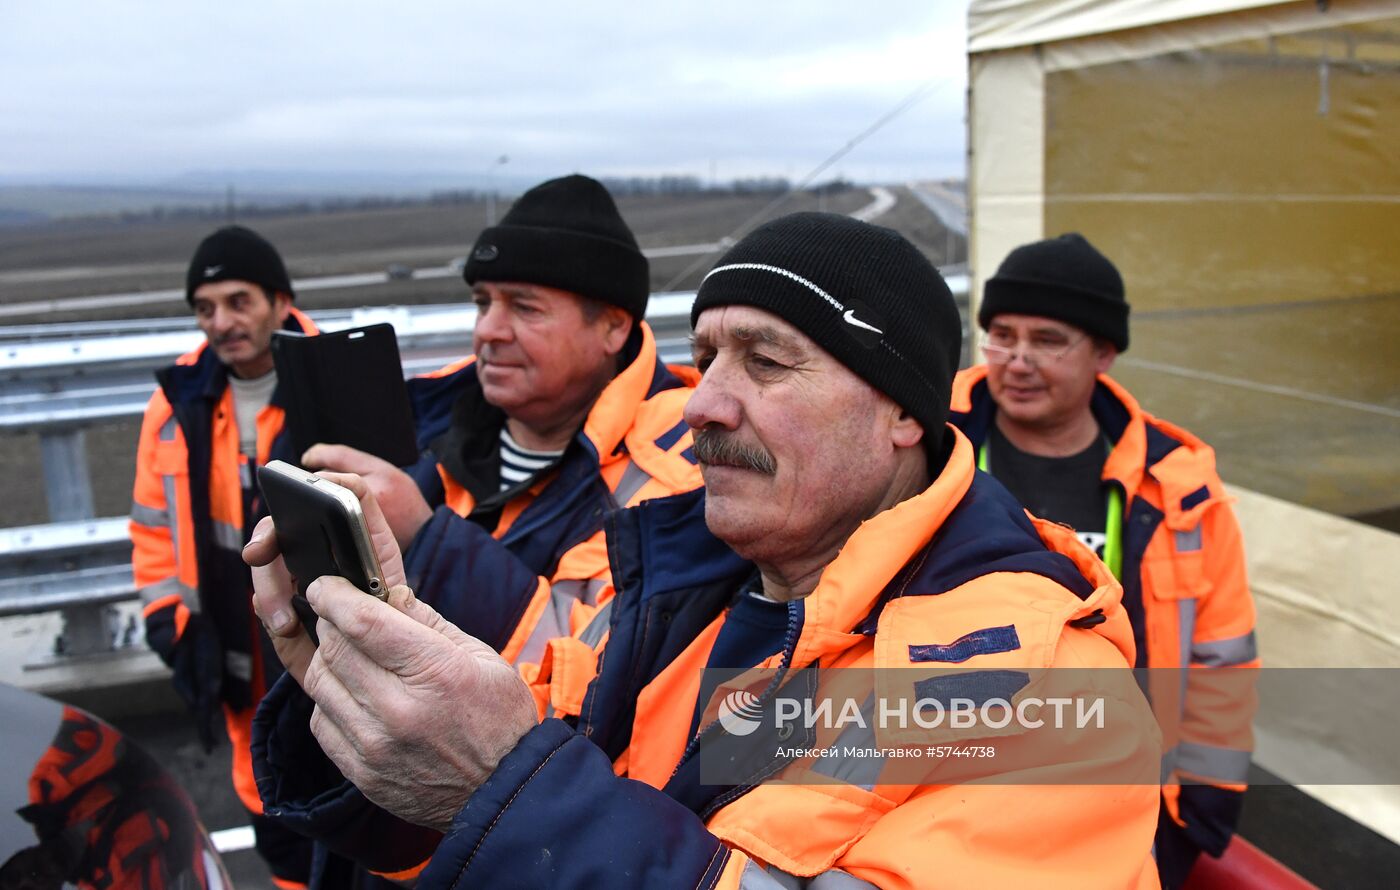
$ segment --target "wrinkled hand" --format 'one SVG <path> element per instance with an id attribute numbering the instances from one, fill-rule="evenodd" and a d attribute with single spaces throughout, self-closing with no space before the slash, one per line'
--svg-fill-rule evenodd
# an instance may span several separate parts
<path id="1" fill-rule="evenodd" d="M 387 461 L 365 452 L 343 445 L 315 444 L 301 458 L 303 466 L 309 469 L 359 474 L 363 478 L 376 499 L 401 549 L 406 550 L 420 529 L 431 519 L 433 511 L 423 497 L 417 485 L 407 473 Z"/>
<path id="2" fill-rule="evenodd" d="M 366 797 L 404 820 L 445 832 L 470 795 L 489 777 L 501 760 L 537 722 L 534 700 L 514 668 L 487 645 L 464 633 L 402 586 L 392 588 L 388 604 L 360 592 L 344 579 L 327 577 L 314 582 L 307 595 L 320 618 L 317 626 L 321 642 L 304 672 L 303 687 L 317 704 L 309 725 L 325 752 Z"/>
<path id="3" fill-rule="evenodd" d="M 316 645 L 305 632 L 292 606 L 296 586 L 281 557 L 272 517 L 264 517 L 255 528 L 253 535 L 243 551 L 243 559 L 252 569 L 254 610 L 266 628 L 279 658 L 288 671 L 302 686 L 305 670 L 315 652 Z M 405 584 L 402 556 L 391 529 L 366 481 L 357 475 L 319 471 L 318 476 L 349 489 L 359 500 L 374 549 L 384 572 L 384 584 L 390 587 Z"/>

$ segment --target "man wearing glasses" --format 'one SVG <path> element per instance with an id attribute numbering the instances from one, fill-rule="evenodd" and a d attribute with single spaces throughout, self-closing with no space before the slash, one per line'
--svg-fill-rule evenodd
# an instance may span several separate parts
<path id="1" fill-rule="evenodd" d="M 954 385 L 951 420 L 973 441 L 979 468 L 1000 480 L 1032 514 L 1070 525 L 1122 583 L 1140 668 L 1257 667 L 1254 608 L 1247 583 L 1241 533 L 1215 467 L 1213 450 L 1191 434 L 1149 414 L 1106 372 L 1129 343 L 1128 308 L 1121 276 L 1113 264 L 1078 233 L 1015 248 L 986 284 L 978 315 L 986 363 L 960 372 Z M 1194 673 L 1188 690 L 1176 671 L 1156 671 L 1145 683 L 1164 731 L 1163 810 L 1155 848 L 1164 886 L 1179 887 L 1202 850 L 1219 857 L 1230 840 L 1240 810 L 1249 761 L 1252 700 L 1242 674 Z"/>

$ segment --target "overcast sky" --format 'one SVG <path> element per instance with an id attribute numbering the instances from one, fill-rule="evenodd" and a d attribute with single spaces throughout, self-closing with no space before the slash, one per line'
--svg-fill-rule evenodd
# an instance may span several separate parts
<path id="1" fill-rule="evenodd" d="M 0 0 L 0 181 L 173 180 L 194 170 L 479 175 L 507 156 L 499 175 L 532 180 L 574 169 L 599 175 L 689 173 L 705 179 L 768 174 L 798 179 L 920 87 L 934 80 L 925 98 L 852 151 L 832 172 L 863 181 L 961 175 L 964 161 L 965 15 L 964 0 L 867 0 L 860 2 L 713 0 L 692 3 L 534 0 L 512 2 L 312 0 L 194 2 L 170 0 Z"/>

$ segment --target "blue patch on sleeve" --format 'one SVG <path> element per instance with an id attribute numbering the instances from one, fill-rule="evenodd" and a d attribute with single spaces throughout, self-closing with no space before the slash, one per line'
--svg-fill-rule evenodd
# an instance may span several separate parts
<path id="1" fill-rule="evenodd" d="M 689 428 L 686 422 L 682 420 L 678 424 L 656 439 L 655 443 L 662 451 L 667 451 L 678 442 Z"/>
<path id="2" fill-rule="evenodd" d="M 910 662 L 930 662 L 961 663 L 977 655 L 1007 652 L 1022 648 L 1013 624 L 974 631 L 949 644 L 909 645 Z"/>
<path id="3" fill-rule="evenodd" d="M 1181 498 L 1180 506 L 1182 511 L 1188 511 L 1209 498 L 1210 494 L 1207 486 L 1203 486 Z"/>
<path id="4" fill-rule="evenodd" d="M 698 460 L 695 455 L 692 447 L 687 447 L 681 454 L 681 456 L 693 465 L 698 465 Z"/>
<path id="5" fill-rule="evenodd" d="M 950 674 L 917 681 L 914 685 L 916 698 L 936 700 L 946 708 L 950 708 L 953 699 L 971 699 L 978 708 L 993 698 L 1010 702 L 1014 695 L 1030 683 L 1029 674 L 1023 671 L 1007 670 L 989 670 Z"/>

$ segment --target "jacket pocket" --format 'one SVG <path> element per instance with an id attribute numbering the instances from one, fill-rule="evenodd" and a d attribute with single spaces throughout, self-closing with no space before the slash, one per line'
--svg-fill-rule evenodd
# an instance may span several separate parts
<path id="1" fill-rule="evenodd" d="M 155 471 L 162 476 L 188 476 L 188 454 L 183 442 L 177 441 L 161 441 L 156 444 L 152 458 Z"/>
<path id="2" fill-rule="evenodd" d="M 1167 538 L 1164 547 L 1155 549 L 1167 551 L 1145 555 L 1142 565 L 1142 574 L 1145 588 L 1157 600 L 1197 599 L 1208 593 L 1210 584 L 1204 569 L 1203 552 L 1193 539 L 1199 540 L 1199 526 L 1192 532 L 1173 532 L 1167 529 L 1160 533 Z"/>

